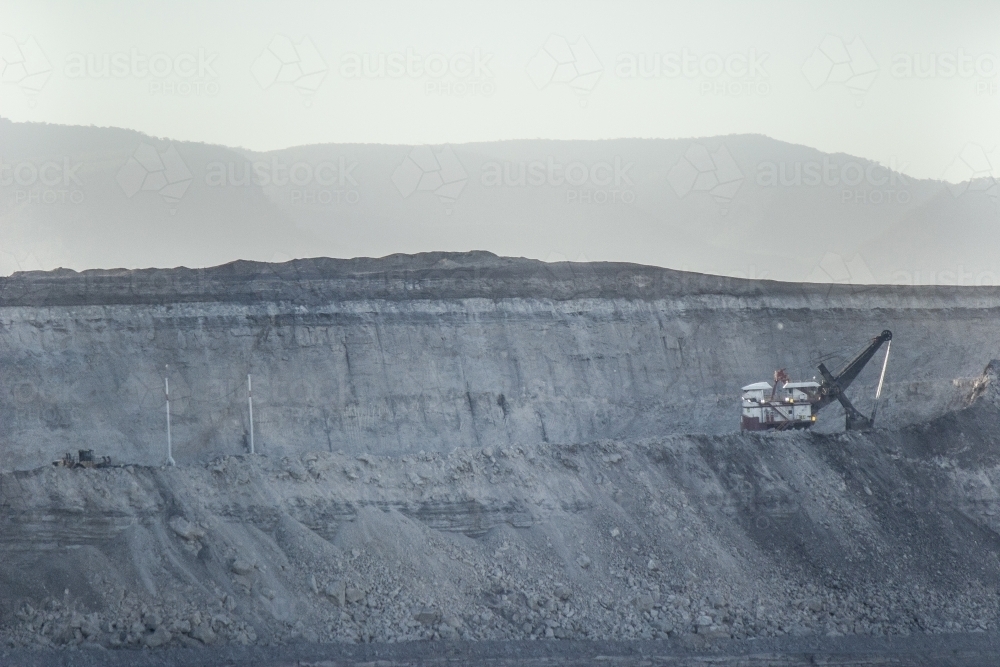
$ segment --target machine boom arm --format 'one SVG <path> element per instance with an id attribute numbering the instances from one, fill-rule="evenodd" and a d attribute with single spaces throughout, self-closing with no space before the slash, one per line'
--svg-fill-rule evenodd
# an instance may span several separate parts
<path id="1" fill-rule="evenodd" d="M 822 376 L 821 386 L 817 394 L 818 400 L 813 403 L 813 414 L 835 400 L 839 401 L 843 406 L 847 415 L 847 425 L 849 430 L 860 428 L 867 428 L 871 426 L 871 420 L 860 413 L 845 396 L 844 392 L 850 385 L 883 344 L 892 340 L 892 332 L 885 329 L 881 334 L 873 339 L 869 345 L 850 361 L 835 375 L 829 371 L 825 365 L 821 363 L 818 368 Z"/>

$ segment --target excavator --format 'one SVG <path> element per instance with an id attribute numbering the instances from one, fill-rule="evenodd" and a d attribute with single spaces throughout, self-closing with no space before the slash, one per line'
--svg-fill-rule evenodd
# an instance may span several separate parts
<path id="1" fill-rule="evenodd" d="M 816 421 L 817 412 L 836 400 L 844 409 L 846 417 L 846 430 L 868 430 L 873 426 L 883 385 L 891 346 L 892 332 L 885 330 L 834 374 L 821 362 L 818 367 L 820 375 L 819 381 L 801 382 L 790 382 L 784 368 L 775 372 L 774 383 L 760 382 L 743 387 L 741 430 L 778 430 L 810 428 Z M 844 393 L 878 351 L 886 343 L 886 349 L 871 417 L 858 411 Z"/>

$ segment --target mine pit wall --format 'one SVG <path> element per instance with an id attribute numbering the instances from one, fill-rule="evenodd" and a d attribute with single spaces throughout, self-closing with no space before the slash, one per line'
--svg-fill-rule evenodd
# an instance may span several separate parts
<path id="1" fill-rule="evenodd" d="M 10 306 L 0 308 L 0 467 L 5 470 L 43 466 L 71 449 L 90 448 L 119 462 L 158 464 L 165 459 L 164 365 L 170 364 L 174 458 L 181 464 L 244 451 L 248 427 L 245 379 L 252 372 L 257 451 L 274 456 L 306 451 L 392 454 L 510 443 L 567 443 L 691 432 L 724 433 L 738 429 L 740 387 L 784 367 L 797 379 L 815 375 L 813 360 L 826 351 L 853 352 L 886 327 L 895 333 L 879 424 L 892 427 L 931 417 L 958 405 L 988 360 L 1000 356 L 1000 300 L 994 290 L 967 289 L 958 294 L 915 291 L 831 294 L 826 286 L 803 286 L 796 294 L 752 295 L 700 294 L 659 298 L 430 298 L 329 300 L 318 304 L 213 301 L 122 305 Z M 858 380 L 853 396 L 873 394 L 881 355 Z M 842 430 L 842 415 L 830 408 L 820 416 L 820 430 Z M 870 399 L 859 398 L 859 408 L 870 407 Z"/>

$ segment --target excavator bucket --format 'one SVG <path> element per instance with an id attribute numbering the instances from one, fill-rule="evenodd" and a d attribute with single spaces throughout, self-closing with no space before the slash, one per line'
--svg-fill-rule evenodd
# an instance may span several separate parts
<path id="1" fill-rule="evenodd" d="M 841 370 L 834 374 L 821 362 L 818 367 L 823 380 L 819 394 L 819 399 L 814 406 L 814 412 L 818 412 L 824 406 L 837 400 L 843 407 L 846 415 L 846 430 L 868 430 L 873 428 L 875 410 L 870 418 L 858 411 L 848 399 L 844 393 L 865 366 L 884 343 L 891 343 L 892 335 L 891 330 L 884 330 L 881 334 L 873 339 L 869 345 L 845 365 Z M 881 392 L 888 356 L 888 351 L 883 365 L 876 400 Z"/>

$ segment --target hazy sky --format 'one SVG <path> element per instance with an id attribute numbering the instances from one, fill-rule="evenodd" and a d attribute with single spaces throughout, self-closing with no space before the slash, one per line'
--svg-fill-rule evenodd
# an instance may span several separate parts
<path id="1" fill-rule="evenodd" d="M 1000 142 L 1000 3 L 830 2 L 515 2 L 493 3 L 447 2 L 48 2 L 0 2 L 4 81 L 0 89 L 0 115 L 16 120 L 133 128 L 156 136 L 262 149 L 321 142 L 444 143 L 522 138 L 585 139 L 625 137 L 693 137 L 737 133 L 761 133 L 782 140 L 873 159 L 914 176 L 940 178 L 969 143 L 991 152 Z"/>

